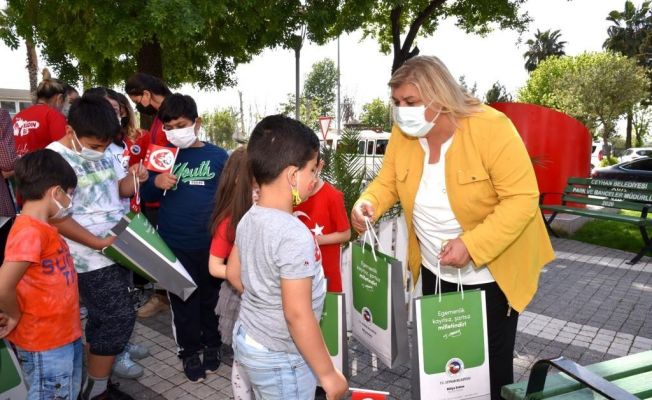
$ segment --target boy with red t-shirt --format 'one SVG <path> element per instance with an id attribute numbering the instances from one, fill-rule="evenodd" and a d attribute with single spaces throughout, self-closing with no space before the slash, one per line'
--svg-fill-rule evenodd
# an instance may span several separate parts
<path id="1" fill-rule="evenodd" d="M 294 213 L 311 231 L 315 237 L 322 255 L 322 264 L 327 282 L 327 291 L 332 292 L 342 292 L 341 263 L 341 244 L 347 242 L 351 237 L 350 227 L 345 206 L 343 193 L 318 176 L 317 184 L 307 200 L 294 207 Z M 323 159 L 320 164 L 319 172 L 323 166 Z"/>
<path id="2" fill-rule="evenodd" d="M 78 278 L 68 246 L 55 227 L 48 223 L 51 218 L 62 218 L 70 213 L 72 206 L 72 193 L 77 185 L 77 177 L 71 166 L 57 153 L 47 148 L 26 154 L 16 163 L 15 172 L 18 193 L 22 196 L 24 202 L 21 214 L 17 216 L 7 241 L 4 263 L 0 269 L 0 308 L 3 314 L 3 323 L 0 327 L 0 338 L 7 337 L 16 349 L 29 391 L 28 399 L 62 398 L 76 399 L 81 389 L 83 352 L 79 311 Z"/>

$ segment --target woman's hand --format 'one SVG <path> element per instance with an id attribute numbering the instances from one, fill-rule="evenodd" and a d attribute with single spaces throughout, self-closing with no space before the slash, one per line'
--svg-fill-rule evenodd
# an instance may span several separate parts
<path id="1" fill-rule="evenodd" d="M 439 256 L 441 265 L 443 265 L 457 268 L 461 268 L 467 265 L 471 260 L 470 255 L 464 243 L 460 238 L 456 238 L 447 242 L 442 248 Z"/>
<path id="2" fill-rule="evenodd" d="M 373 219 L 374 213 L 375 212 L 374 207 L 371 203 L 365 200 L 358 200 L 353 207 L 351 213 L 351 221 L 354 228 L 360 233 L 366 231 L 367 227 L 366 228 L 365 218 Z"/>

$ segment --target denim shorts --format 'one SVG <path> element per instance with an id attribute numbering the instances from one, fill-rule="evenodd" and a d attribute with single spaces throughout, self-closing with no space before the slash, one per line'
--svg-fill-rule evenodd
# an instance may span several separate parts
<path id="1" fill-rule="evenodd" d="M 235 358 L 242 368 L 242 372 L 250 382 L 256 399 L 274 400 L 278 399 L 289 400 L 299 400 L 314 399 L 316 384 L 316 378 L 312 371 L 300 354 L 273 351 L 258 343 L 246 334 L 246 328 L 237 320 L 234 329 L 233 345 Z"/>
<path id="2" fill-rule="evenodd" d="M 81 389 L 83 349 L 81 338 L 71 343 L 48 351 L 32 352 L 16 348 L 17 357 L 20 363 L 28 390 L 28 400 L 54 399 L 61 400 L 76 400 Z"/>

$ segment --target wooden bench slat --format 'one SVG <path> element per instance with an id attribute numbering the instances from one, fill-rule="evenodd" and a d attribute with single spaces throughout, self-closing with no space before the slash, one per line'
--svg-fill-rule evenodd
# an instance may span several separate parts
<path id="1" fill-rule="evenodd" d="M 614 384 L 628 392 L 635 395 L 640 398 L 646 398 L 652 396 L 652 371 L 651 371 L 640 374 L 610 381 Z M 596 398 L 596 393 L 587 387 L 582 389 L 556 396 L 546 397 L 546 399 L 557 400 L 584 400 L 582 399 L 592 400 Z"/>
<path id="2" fill-rule="evenodd" d="M 624 200 L 616 200 L 608 198 L 601 198 L 581 196 L 577 196 L 572 194 L 570 195 L 564 195 L 561 200 L 568 202 L 592 205 L 596 206 L 620 209 L 623 209 L 641 212 L 647 205 L 643 203 L 632 202 Z"/>
<path id="3" fill-rule="evenodd" d="M 590 371 L 610 381 L 621 379 L 646 373 L 652 371 L 652 350 L 650 350 L 591 365 L 586 367 Z M 551 375 L 547 378 L 544 390 L 541 398 L 546 398 L 582 389 L 582 385 L 577 382 L 563 373 Z M 507 400 L 524 400 L 527 387 L 527 380 L 505 386 L 501 390 L 502 397 Z"/>
<path id="4" fill-rule="evenodd" d="M 616 180 L 596 178 L 578 178 L 572 177 L 567 180 L 569 184 L 585 185 L 598 186 L 620 188 L 622 189 L 633 190 L 652 191 L 652 183 L 631 181 Z"/>
<path id="5" fill-rule="evenodd" d="M 584 216 L 619 222 L 627 223 L 638 226 L 652 225 L 652 219 L 643 218 L 618 214 L 606 214 L 605 212 L 563 206 L 545 205 L 541 205 L 540 208 L 544 210 L 555 211 L 555 212 L 571 214 Z"/>

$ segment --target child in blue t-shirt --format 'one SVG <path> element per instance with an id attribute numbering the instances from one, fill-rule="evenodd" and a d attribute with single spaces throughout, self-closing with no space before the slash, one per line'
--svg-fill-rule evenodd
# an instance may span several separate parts
<path id="1" fill-rule="evenodd" d="M 310 194 L 316 183 L 319 142 L 314 132 L 300 122 L 280 115 L 265 117 L 252 132 L 247 149 L 247 155 L 253 176 L 260 188 L 258 201 L 243 217 L 237 227 L 235 244 L 227 270 L 227 278 L 234 287 L 243 290 L 240 312 L 233 331 L 233 343 L 235 358 L 242 367 L 251 384 L 256 398 L 273 399 L 306 399 L 314 397 L 317 379 L 330 399 L 339 399 L 346 393 L 348 386 L 345 378 L 334 366 L 327 351 L 318 322 L 320 318 L 326 293 L 326 284 L 321 264 L 321 255 L 312 235 L 306 226 L 293 215 L 293 205 L 297 205 Z"/>
<path id="2" fill-rule="evenodd" d="M 182 359 L 184 371 L 189 381 L 198 382 L 204 380 L 206 372 L 216 372 L 221 361 L 221 340 L 218 330 L 218 319 L 215 312 L 221 280 L 211 276 L 208 269 L 208 262 L 211 237 L 209 230 L 210 219 L 214 204 L 215 194 L 223 167 L 228 157 L 226 151 L 212 144 L 200 141 L 197 136 L 201 122 L 195 101 L 189 96 L 174 94 L 167 97 L 161 105 L 158 116 L 162 122 L 167 139 L 171 144 L 179 148 L 175 164 L 171 173 L 152 174 L 141 190 L 142 200 L 149 202 L 160 201 L 158 220 L 158 232 L 188 272 L 198 286 L 195 292 L 185 301 L 173 294 L 169 294 L 173 315 L 175 337 L 178 347 L 178 355 Z"/>

